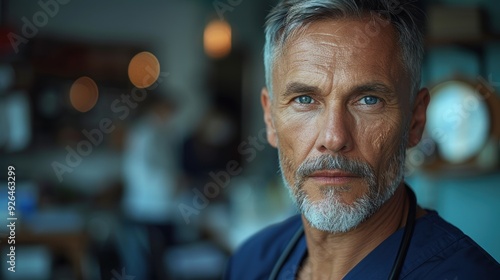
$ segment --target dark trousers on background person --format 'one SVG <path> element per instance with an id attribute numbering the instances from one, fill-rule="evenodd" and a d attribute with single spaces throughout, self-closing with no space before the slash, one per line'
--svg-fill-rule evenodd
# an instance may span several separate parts
<path id="1" fill-rule="evenodd" d="M 174 232 L 175 228 L 173 224 L 146 224 L 147 231 L 148 235 L 149 251 L 148 257 L 148 263 L 149 279 L 154 280 L 161 280 L 170 279 L 169 275 L 165 261 L 165 252 L 175 243 L 174 236 Z"/>
<path id="2" fill-rule="evenodd" d="M 168 249 L 174 245 L 175 237 L 174 239 L 175 225 L 168 223 L 155 223 L 145 222 L 129 219 L 124 219 L 122 227 L 115 239 L 122 265 L 121 267 L 126 275 L 135 277 L 135 279 L 158 280 L 170 279 L 164 257 Z M 120 267 L 112 267 L 120 273 L 121 273 Z"/>

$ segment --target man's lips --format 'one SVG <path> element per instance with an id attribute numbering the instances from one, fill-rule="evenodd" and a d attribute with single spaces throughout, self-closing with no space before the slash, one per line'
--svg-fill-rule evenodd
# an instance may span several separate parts
<path id="1" fill-rule="evenodd" d="M 314 179 L 313 180 L 323 184 L 344 184 L 354 179 L 357 179 L 361 177 L 357 175 L 352 173 L 342 171 L 334 170 L 320 170 L 322 171 L 317 171 L 313 173 L 308 177 L 312 179 Z"/>

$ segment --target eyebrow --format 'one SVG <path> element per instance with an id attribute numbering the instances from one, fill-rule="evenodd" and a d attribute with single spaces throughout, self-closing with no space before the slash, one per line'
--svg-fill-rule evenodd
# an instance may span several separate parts
<path id="1" fill-rule="evenodd" d="M 394 94 L 394 90 L 391 89 L 391 88 L 384 84 L 379 82 L 372 82 L 374 83 L 369 83 L 361 85 L 354 87 L 353 92 L 371 92 L 383 94 Z"/>
<path id="2" fill-rule="evenodd" d="M 388 86 L 383 83 L 379 82 L 372 82 L 370 83 L 364 84 L 353 87 L 350 91 L 359 93 L 366 92 L 370 92 L 388 95 L 393 95 L 394 91 Z M 297 82 L 292 82 L 286 86 L 286 90 L 283 94 L 284 97 L 294 94 L 312 94 L 321 92 L 320 88 L 316 86 L 308 85 L 303 83 Z"/>
<path id="3" fill-rule="evenodd" d="M 294 94 L 316 93 L 320 91 L 319 87 L 305 84 L 304 83 L 296 82 L 292 82 L 286 86 L 286 90 L 283 94 L 284 97 Z"/>

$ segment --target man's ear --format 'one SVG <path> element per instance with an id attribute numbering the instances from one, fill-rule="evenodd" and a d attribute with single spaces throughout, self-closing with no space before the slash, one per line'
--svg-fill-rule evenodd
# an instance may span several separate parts
<path id="1" fill-rule="evenodd" d="M 272 101 L 268 91 L 266 87 L 264 87 L 261 92 L 261 102 L 264 114 L 264 119 L 266 126 L 267 135 L 267 139 L 270 145 L 276 148 L 277 146 L 277 139 L 276 132 L 272 118 Z"/>
<path id="2" fill-rule="evenodd" d="M 426 113 L 428 105 L 430 101 L 430 96 L 429 92 L 427 88 L 422 88 L 418 93 L 413 104 L 412 113 L 412 117 L 409 130 L 408 148 L 416 146 L 420 141 L 425 127 L 426 121 Z"/>

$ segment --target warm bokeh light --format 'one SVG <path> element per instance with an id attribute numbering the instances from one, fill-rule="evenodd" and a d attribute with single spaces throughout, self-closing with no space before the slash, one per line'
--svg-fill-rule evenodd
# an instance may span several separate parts
<path id="1" fill-rule="evenodd" d="M 214 58 L 220 58 L 225 56 L 229 54 L 231 50 L 231 26 L 227 22 L 219 20 L 212 20 L 206 27 L 204 33 L 204 48 L 207 55 Z"/>
<path id="2" fill-rule="evenodd" d="M 132 84 L 138 88 L 146 88 L 154 84 L 158 78 L 160 73 L 160 65 L 158 60 L 152 53 L 148 52 L 142 52 L 135 55 L 131 60 L 129 64 L 128 71 L 128 75 L 130 80 Z"/>
<path id="3" fill-rule="evenodd" d="M 79 78 L 75 81 L 71 87 L 70 92 L 70 101 L 72 106 L 77 110 L 81 112 L 86 112 L 90 110 L 94 107 L 97 102 L 98 98 L 98 89 L 97 85 L 94 80 L 88 77 L 84 76 Z"/>

